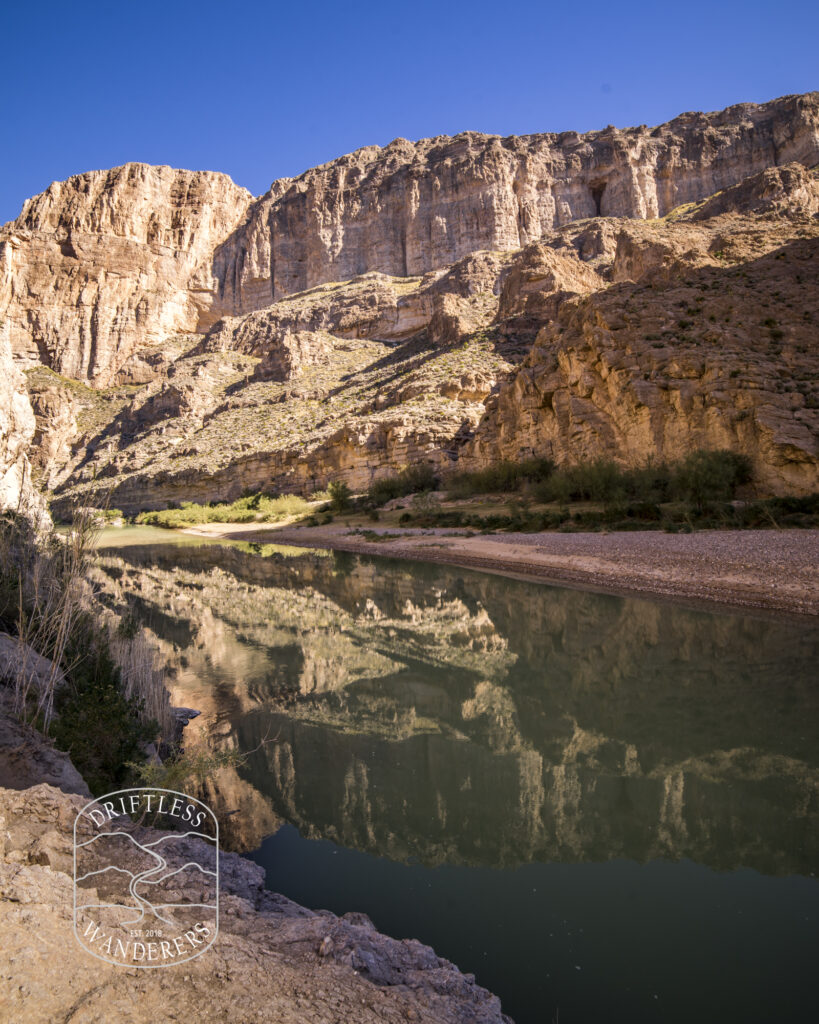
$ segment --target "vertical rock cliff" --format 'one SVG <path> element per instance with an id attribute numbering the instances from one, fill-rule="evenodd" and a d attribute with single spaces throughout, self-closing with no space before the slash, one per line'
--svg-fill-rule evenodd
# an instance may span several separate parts
<path id="1" fill-rule="evenodd" d="M 91 172 L 53 183 L 45 192 L 26 202 L 19 217 L 0 232 L 0 255 L 10 282 L 0 313 L 6 317 L 11 345 L 19 361 L 42 363 L 65 375 L 104 385 L 137 347 L 155 345 L 171 335 L 194 330 L 211 297 L 210 261 L 215 247 L 233 230 L 251 202 L 251 195 L 220 173 L 183 171 L 130 163 L 114 170 Z"/>
<path id="2" fill-rule="evenodd" d="M 286 294 L 374 270 L 397 276 L 417 275 L 448 264 L 475 250 L 515 250 L 569 221 L 598 216 L 655 218 L 679 205 L 703 199 L 767 167 L 794 161 L 810 166 L 819 162 L 819 94 L 786 97 L 763 105 L 742 104 L 714 114 L 686 113 L 657 128 L 613 128 L 582 134 L 568 132 L 503 138 L 470 132 L 412 143 L 400 138 L 383 148 L 369 146 L 285 182 L 277 182 L 269 194 L 253 206 L 248 222 L 220 248 L 215 265 L 224 312 L 235 314 L 265 305 Z"/>
<path id="3" fill-rule="evenodd" d="M 386 147 L 369 146 L 291 179 L 276 181 L 267 194 L 256 200 L 224 175 L 135 164 L 76 176 L 27 201 L 19 217 L 0 231 L 0 247 L 14 277 L 6 309 L 12 347 L 18 359 L 40 362 L 68 376 L 105 386 L 132 353 L 178 333 L 209 329 L 217 318 L 262 309 L 285 295 L 373 271 L 404 277 L 440 269 L 477 250 L 516 250 L 572 220 L 600 216 L 655 218 L 679 205 L 703 199 L 768 167 L 796 161 L 810 167 L 819 161 L 819 93 L 785 97 L 764 105 L 742 104 L 713 114 L 686 113 L 661 126 L 501 138 L 473 132 L 412 142 L 398 138 Z"/>

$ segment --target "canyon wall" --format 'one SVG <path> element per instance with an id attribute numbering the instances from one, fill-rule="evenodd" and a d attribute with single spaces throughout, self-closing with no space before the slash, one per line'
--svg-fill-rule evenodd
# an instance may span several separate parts
<path id="1" fill-rule="evenodd" d="M 35 433 L 35 418 L 23 375 L 14 364 L 8 326 L 0 317 L 0 510 L 29 505 L 31 495 L 28 451 Z M 0 310 L 9 294 L 12 286 L 10 269 L 0 253 Z"/>
<path id="2" fill-rule="evenodd" d="M 213 286 L 209 268 L 213 250 L 234 228 L 250 204 L 251 195 L 222 174 L 129 164 L 109 171 L 94 171 L 52 184 L 45 192 L 27 201 L 17 219 L 0 230 L 0 256 L 9 284 L 0 312 L 7 322 L 10 342 L 19 363 L 41 363 L 62 374 L 104 386 L 135 348 L 161 344 L 168 336 L 197 329 L 201 308 L 209 305 Z"/>
<path id="3" fill-rule="evenodd" d="M 219 300 L 225 313 L 240 313 L 289 293 L 374 270 L 398 276 L 417 275 L 453 262 L 473 250 L 515 250 L 569 221 L 598 216 L 656 218 L 679 205 L 703 199 L 767 167 L 794 161 L 810 166 L 819 162 L 819 94 L 786 97 L 763 105 L 741 104 L 713 114 L 686 113 L 657 128 L 608 129 L 584 134 L 569 132 L 503 138 L 471 132 L 413 142 L 398 138 L 384 148 L 366 147 L 281 184 L 254 207 L 246 224 L 219 249 L 214 272 L 220 282 Z"/>
<path id="4" fill-rule="evenodd" d="M 786 97 L 763 105 L 743 104 L 712 114 L 686 113 L 661 126 L 501 138 L 470 132 L 412 143 L 399 138 L 384 148 L 369 146 L 291 179 L 279 180 L 257 201 L 223 174 L 181 171 L 138 164 L 76 176 L 27 201 L 19 217 L 0 231 L 0 249 L 14 276 L 5 311 L 17 360 L 42 363 L 65 375 L 106 386 L 131 354 L 177 333 L 209 329 L 217 318 L 264 308 L 283 295 L 373 271 L 399 276 L 417 275 L 449 264 L 473 251 L 517 249 L 570 220 L 599 216 L 655 218 L 682 204 L 701 200 L 767 167 L 794 161 L 810 166 L 819 162 L 819 94 Z"/>

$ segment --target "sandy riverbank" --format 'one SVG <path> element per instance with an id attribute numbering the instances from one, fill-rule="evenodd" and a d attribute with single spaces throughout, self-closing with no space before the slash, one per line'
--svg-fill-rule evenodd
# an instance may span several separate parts
<path id="1" fill-rule="evenodd" d="M 661 532 L 505 534 L 465 536 L 449 530 L 401 530 L 374 527 L 365 535 L 341 524 L 319 527 L 252 527 L 236 524 L 212 524 L 187 531 L 205 536 L 280 543 L 446 563 L 558 583 L 624 593 L 636 592 L 806 615 L 819 615 L 819 530 L 704 531 L 687 534 L 670 534 Z"/>

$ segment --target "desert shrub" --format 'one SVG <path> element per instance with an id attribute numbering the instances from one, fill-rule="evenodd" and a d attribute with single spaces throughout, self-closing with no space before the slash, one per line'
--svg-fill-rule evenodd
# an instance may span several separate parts
<path id="1" fill-rule="evenodd" d="M 612 460 L 600 459 L 559 468 L 534 490 L 538 499 L 545 502 L 594 501 L 607 505 L 628 502 L 655 504 L 675 499 L 692 502 L 701 510 L 706 501 L 718 502 L 731 499 L 739 485 L 751 479 L 751 466 L 747 457 L 725 450 L 716 451 L 700 450 L 692 453 L 679 463 L 671 465 L 649 463 L 641 467 L 622 467 Z"/>
<path id="2" fill-rule="evenodd" d="M 599 459 L 593 461 L 564 467 L 556 471 L 535 489 L 536 496 L 543 501 L 579 501 L 586 500 L 606 502 L 622 499 L 627 495 L 627 476 L 623 469 L 611 460 Z"/>
<path id="3" fill-rule="evenodd" d="M 368 496 L 377 506 L 399 497 L 414 493 L 420 493 L 434 490 L 438 484 L 438 479 L 432 466 L 426 462 L 403 469 L 400 473 L 373 481 L 368 490 Z"/>
<path id="4" fill-rule="evenodd" d="M 676 496 L 693 503 L 700 511 L 706 502 L 723 501 L 732 499 L 738 486 L 751 480 L 751 462 L 746 456 L 727 450 L 698 450 L 689 455 L 674 467 L 673 486 Z"/>
<path id="5" fill-rule="evenodd" d="M 9 680 L 16 714 L 53 738 L 59 748 L 68 752 L 95 794 L 113 789 L 127 777 L 126 760 L 140 756 L 145 741 L 167 739 L 173 724 L 161 670 L 155 665 L 155 652 L 130 620 L 123 621 L 102 606 L 93 593 L 91 552 L 100 520 L 93 509 L 79 509 L 67 536 L 58 536 L 47 523 L 7 514 L 0 517 L 0 622 L 3 628 L 18 639 L 22 653 L 31 649 L 52 661 L 53 668 L 46 679 L 28 673 L 24 659 Z"/>
<path id="6" fill-rule="evenodd" d="M 417 492 L 413 497 L 411 503 L 413 511 L 423 515 L 427 515 L 434 514 L 440 507 L 440 502 L 429 491 Z"/>
<path id="7" fill-rule="evenodd" d="M 448 496 L 452 498 L 463 498 L 482 493 L 507 493 L 516 491 L 529 484 L 537 484 L 549 478 L 553 471 L 555 464 L 548 458 L 534 458 L 520 462 L 503 460 L 481 470 L 464 472 L 456 474 L 447 481 Z"/>
<path id="8" fill-rule="evenodd" d="M 275 522 L 288 517 L 304 514 L 310 510 L 312 504 L 298 495 L 273 496 L 257 493 L 243 497 L 231 503 L 218 503 L 203 505 L 191 502 L 182 502 L 180 507 L 142 513 L 136 517 L 136 523 L 172 529 L 209 523 Z"/>
<path id="9" fill-rule="evenodd" d="M 56 714 L 49 732 L 58 748 L 67 753 L 93 793 L 100 794 L 115 788 L 127 780 L 129 773 L 127 763 L 137 758 L 144 760 L 142 745 L 157 738 L 158 723 L 144 717 L 144 701 L 136 695 L 125 697 L 119 667 L 115 664 L 104 635 L 94 635 L 94 622 L 90 618 L 73 642 L 83 648 L 72 653 L 72 666 L 65 685 L 57 693 L 55 703 Z"/>
<path id="10" fill-rule="evenodd" d="M 330 507 L 334 513 L 341 513 L 346 511 L 352 506 L 352 493 L 347 483 L 343 481 L 337 481 L 330 484 L 328 490 L 330 494 Z"/>
<path id="11" fill-rule="evenodd" d="M 144 786 L 186 791 L 199 789 L 221 769 L 242 767 L 246 762 L 248 755 L 235 750 L 211 750 L 201 745 L 183 749 L 177 744 L 162 763 L 148 762 L 131 762 L 127 766 Z"/>

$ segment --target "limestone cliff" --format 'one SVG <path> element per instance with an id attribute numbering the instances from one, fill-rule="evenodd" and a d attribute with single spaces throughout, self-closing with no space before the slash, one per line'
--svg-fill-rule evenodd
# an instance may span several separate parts
<path id="1" fill-rule="evenodd" d="M 500 139 L 475 133 L 365 149 L 275 185 L 257 201 L 222 175 L 133 165 L 55 183 L 0 232 L 6 284 L 0 303 L 17 364 L 25 364 L 37 417 L 34 468 L 65 505 L 113 483 L 112 502 L 130 513 L 184 500 L 231 500 L 246 490 L 310 492 L 340 478 L 357 490 L 414 462 L 429 461 L 441 474 L 536 453 L 565 463 L 602 455 L 627 462 L 676 457 L 693 447 L 729 447 L 749 455 L 762 493 L 807 493 L 817 488 L 816 242 L 819 226 L 819 93 L 707 114 L 685 114 L 660 127 Z"/>
<path id="2" fill-rule="evenodd" d="M 373 270 L 397 276 L 418 275 L 455 261 L 472 250 L 517 250 L 563 223 L 595 216 L 646 218 L 662 216 L 681 204 L 700 200 L 768 167 L 794 161 L 810 166 L 819 162 L 819 94 L 786 97 L 764 105 L 742 104 L 714 114 L 686 113 L 657 128 L 608 129 L 584 134 L 569 132 L 503 138 L 471 132 L 413 142 L 398 138 L 384 148 L 367 147 L 273 187 L 269 194 L 253 206 L 248 222 L 219 249 L 215 271 L 225 312 L 240 313 L 327 281 L 342 280 Z"/>
<path id="3" fill-rule="evenodd" d="M 0 509 L 27 507 L 31 496 L 28 450 L 35 433 L 35 418 L 26 388 L 23 375 L 14 364 L 8 337 L 8 331 L 0 323 Z"/>
<path id="4" fill-rule="evenodd" d="M 107 384 L 131 352 L 178 332 L 207 329 L 217 318 L 263 308 L 285 295 L 373 271 L 404 277 L 439 269 L 476 250 L 515 250 L 570 221 L 597 216 L 648 218 L 662 216 L 680 204 L 699 201 L 766 168 L 794 161 L 809 166 L 819 162 L 819 95 L 789 96 L 763 105 L 742 104 L 714 114 L 686 113 L 661 126 L 501 138 L 470 132 L 412 143 L 399 138 L 384 148 L 369 146 L 291 179 L 276 181 L 267 194 L 256 201 L 224 175 L 134 164 L 72 177 L 28 201 L 17 219 L 4 227 L 0 241 L 15 278 L 7 312 L 14 351 L 72 377 Z"/>
<path id="5" fill-rule="evenodd" d="M 180 171 L 135 163 L 111 170 L 90 172 L 51 185 L 45 192 L 27 201 L 19 217 L 0 231 L 0 254 L 12 283 L 0 311 L 8 320 L 10 341 L 19 361 L 40 362 L 68 376 L 105 385 L 136 347 L 156 345 L 170 335 L 195 329 L 211 296 L 210 259 L 215 248 L 233 230 L 250 203 L 251 196 L 221 173 Z"/>

